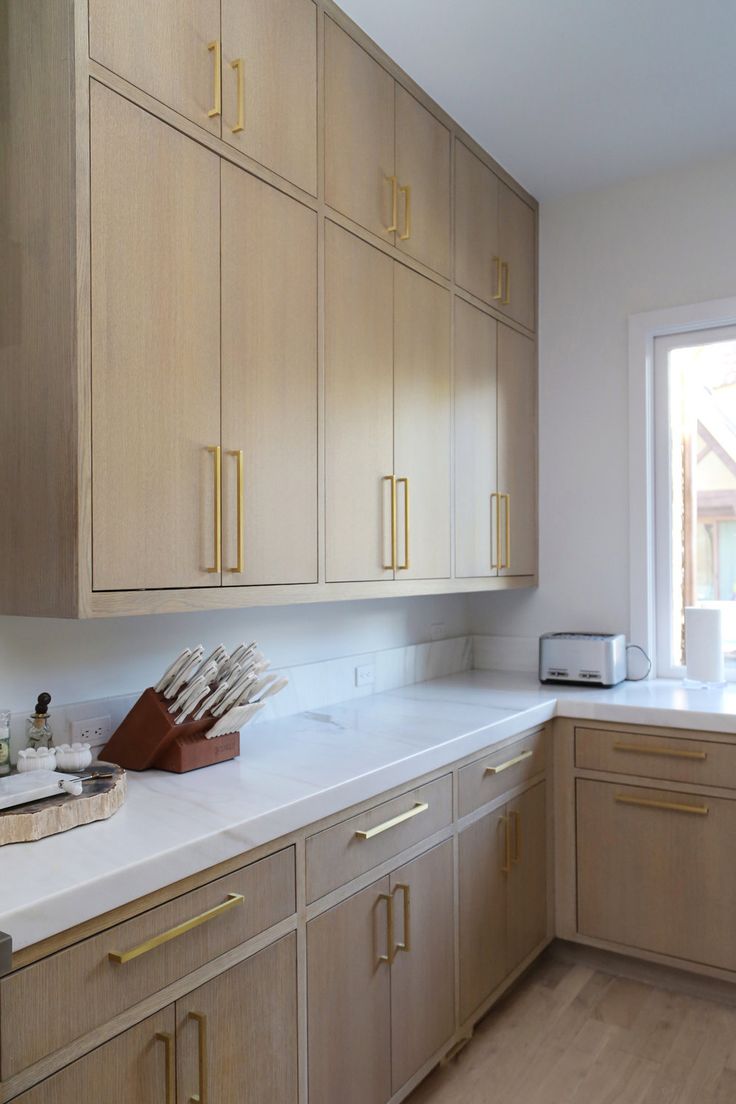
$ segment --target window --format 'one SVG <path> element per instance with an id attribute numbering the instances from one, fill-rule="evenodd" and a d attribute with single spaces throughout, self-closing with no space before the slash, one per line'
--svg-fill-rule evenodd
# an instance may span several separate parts
<path id="1" fill-rule="evenodd" d="M 654 338 L 654 468 L 656 625 L 658 673 L 663 676 L 681 676 L 684 663 L 684 607 L 694 605 L 722 608 L 727 677 L 736 681 L 736 325 Z"/>

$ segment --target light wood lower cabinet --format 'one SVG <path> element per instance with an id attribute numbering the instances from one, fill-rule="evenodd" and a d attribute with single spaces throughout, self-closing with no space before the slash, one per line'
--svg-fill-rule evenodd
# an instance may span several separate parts
<path id="1" fill-rule="evenodd" d="M 384 1104 L 452 1035 L 454 1023 L 454 952 L 452 843 L 447 841 L 309 922 L 307 931 L 309 1075 L 310 1099 L 325 1104 L 344 1104 L 348 1090 L 351 1104 Z"/>
<path id="2" fill-rule="evenodd" d="M 547 904 L 547 873 L 546 784 L 541 782 L 503 806 L 493 811 L 463 830 L 459 838 L 460 926 L 459 933 L 460 989 L 460 1019 L 464 1022 L 521 962 L 544 941 L 548 933 Z"/>

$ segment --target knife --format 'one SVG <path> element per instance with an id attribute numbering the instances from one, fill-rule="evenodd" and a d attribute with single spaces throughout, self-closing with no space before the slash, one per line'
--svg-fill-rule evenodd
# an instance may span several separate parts
<path id="1" fill-rule="evenodd" d="M 173 699 L 180 691 L 185 684 L 191 680 L 201 663 L 203 653 L 203 649 L 200 645 L 192 654 L 189 660 L 180 671 L 176 677 L 169 685 L 164 696 L 169 700 Z"/>
<path id="2" fill-rule="evenodd" d="M 154 688 L 156 693 L 162 692 L 173 678 L 177 675 L 179 671 L 187 661 L 191 655 L 191 650 L 187 647 L 170 665 L 165 672 Z"/>
<path id="3" fill-rule="evenodd" d="M 203 660 L 200 667 L 196 673 L 201 675 L 212 663 L 217 669 L 222 660 L 228 656 L 223 644 L 219 644 L 207 658 Z"/>
<path id="4" fill-rule="evenodd" d="M 175 724 L 182 724 L 187 718 L 210 692 L 210 686 L 206 683 L 196 691 L 193 691 L 187 698 L 176 720 Z"/>
<path id="5" fill-rule="evenodd" d="M 228 709 L 239 701 L 246 693 L 253 682 L 252 678 L 248 672 L 244 670 L 235 682 L 230 683 L 231 687 L 224 699 L 221 700 L 213 711 L 214 715 L 219 717 Z"/>
<path id="6" fill-rule="evenodd" d="M 229 682 L 225 678 L 217 687 L 201 704 L 198 709 L 193 718 L 194 722 L 202 719 L 207 711 L 211 711 L 216 704 L 224 698 L 230 686 Z"/>
<path id="7" fill-rule="evenodd" d="M 224 714 L 205 735 L 209 740 L 225 734 L 240 731 L 245 725 L 262 707 L 261 703 L 254 704 L 237 707 Z"/>
<path id="8" fill-rule="evenodd" d="M 261 704 L 268 698 L 278 693 L 287 686 L 289 681 L 286 676 L 274 680 L 252 704 Z"/>
<path id="9" fill-rule="evenodd" d="M 203 686 L 207 685 L 203 677 L 199 677 L 194 679 L 191 683 L 186 684 L 181 690 L 178 696 L 169 707 L 169 713 L 178 713 L 192 695 L 200 690 Z"/>

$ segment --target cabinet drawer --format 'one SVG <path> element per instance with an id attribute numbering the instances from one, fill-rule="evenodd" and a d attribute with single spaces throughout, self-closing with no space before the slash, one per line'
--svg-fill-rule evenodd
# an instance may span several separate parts
<path id="1" fill-rule="evenodd" d="M 736 746 L 699 739 L 674 736 L 662 736 L 575 727 L 575 763 L 578 768 L 646 777 L 668 781 L 729 788 L 736 788 Z"/>
<path id="2" fill-rule="evenodd" d="M 295 912 L 295 854 L 292 846 L 42 960 L 0 980 L 0 1020 L 3 1024 L 1 1078 L 8 1078 L 232 948 Z"/>
<path id="3" fill-rule="evenodd" d="M 421 841 L 452 822 L 452 775 L 448 775 L 375 806 L 341 823 L 317 833 L 306 840 L 307 899 L 310 903 L 395 855 Z"/>
<path id="4" fill-rule="evenodd" d="M 545 767 L 546 751 L 546 729 L 532 733 L 460 769 L 459 774 L 459 815 L 464 816 L 543 771 Z"/>

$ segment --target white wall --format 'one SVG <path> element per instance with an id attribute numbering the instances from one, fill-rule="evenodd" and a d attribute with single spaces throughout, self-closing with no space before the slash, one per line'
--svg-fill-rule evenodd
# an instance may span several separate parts
<path id="1" fill-rule="evenodd" d="M 275 666 L 287 666 L 429 641 L 434 633 L 448 637 L 465 634 L 467 626 L 466 598 L 460 595 L 278 607 L 265 609 L 165 615 L 81 622 L 0 617 L 0 709 L 30 710 L 35 703 L 35 696 L 42 688 L 52 693 L 55 704 L 60 705 L 136 692 L 156 679 L 173 656 L 185 646 L 202 642 L 208 650 L 221 641 L 231 646 L 244 639 L 256 639 Z"/>
<path id="2" fill-rule="evenodd" d="M 475 632 L 534 637 L 544 631 L 571 630 L 628 631 L 629 572 L 628 551 L 628 315 L 736 295 L 736 157 L 545 203 L 541 209 L 540 266 L 540 585 L 537 591 L 492 594 L 469 598 L 472 628 Z"/>

